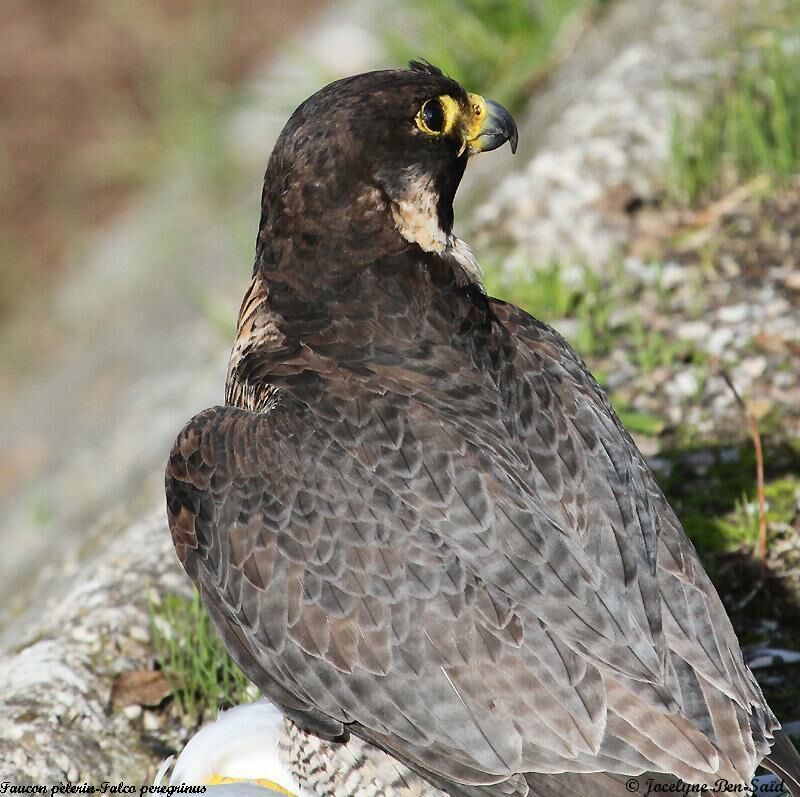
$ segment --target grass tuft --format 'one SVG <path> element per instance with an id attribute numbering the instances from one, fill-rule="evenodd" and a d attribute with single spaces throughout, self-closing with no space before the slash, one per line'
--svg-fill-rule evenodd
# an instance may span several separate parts
<path id="1" fill-rule="evenodd" d="M 623 403 L 615 402 L 612 396 L 612 401 L 615 410 L 622 424 L 630 433 L 652 437 L 656 437 L 662 433 L 666 427 L 667 423 L 664 418 L 653 413 L 641 412 L 631 409 Z"/>
<path id="2" fill-rule="evenodd" d="M 257 695 L 253 686 L 229 656 L 212 625 L 199 597 L 195 592 L 191 600 L 173 594 L 150 602 L 151 632 L 155 656 L 172 688 L 179 711 L 193 722 L 199 724 L 204 718 L 215 717 L 220 709 L 252 701 Z"/>
<path id="3" fill-rule="evenodd" d="M 664 332 L 649 328 L 641 318 L 635 318 L 630 330 L 634 344 L 631 360 L 638 370 L 645 374 L 649 374 L 660 368 L 667 368 L 674 369 L 680 364 L 704 365 L 706 360 L 705 354 L 687 341 L 674 339 Z"/>
<path id="4" fill-rule="evenodd" d="M 678 116 L 674 119 L 671 143 L 671 165 L 670 186 L 673 197 L 681 203 L 696 204 L 724 193 L 737 184 L 764 173 L 781 184 L 800 171 L 800 40 L 795 36 L 790 39 L 778 31 L 772 31 L 767 38 L 767 43 L 745 51 L 729 77 L 720 81 L 704 111 L 695 123 Z"/>
<path id="5" fill-rule="evenodd" d="M 559 327 L 559 323 L 571 318 L 576 328 L 567 335 L 571 343 L 583 357 L 606 353 L 613 345 L 616 333 L 611 327 L 610 318 L 614 303 L 608 285 L 589 267 L 580 267 L 578 279 L 570 279 L 559 260 L 552 260 L 545 268 L 531 269 L 529 273 L 511 276 L 503 275 L 499 268 L 486 269 L 485 279 L 487 292 L 491 295 L 517 305 L 536 318 Z"/>

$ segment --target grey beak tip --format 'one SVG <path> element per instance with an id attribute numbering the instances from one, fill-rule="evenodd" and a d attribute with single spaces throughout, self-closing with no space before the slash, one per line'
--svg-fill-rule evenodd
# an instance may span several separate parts
<path id="1" fill-rule="evenodd" d="M 515 121 L 509 112 L 504 109 L 505 113 L 504 121 L 505 125 L 505 129 L 512 153 L 515 154 L 518 146 L 518 129 Z"/>
<path id="2" fill-rule="evenodd" d="M 491 131 L 498 139 L 502 139 L 496 146 L 508 140 L 513 154 L 516 152 L 518 143 L 518 129 L 516 123 L 511 114 L 505 107 L 494 101 L 488 100 L 487 104 L 490 110 L 490 118 L 493 124 Z"/>

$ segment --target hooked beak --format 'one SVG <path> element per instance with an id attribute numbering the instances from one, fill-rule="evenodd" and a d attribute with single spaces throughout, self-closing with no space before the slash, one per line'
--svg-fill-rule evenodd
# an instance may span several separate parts
<path id="1" fill-rule="evenodd" d="M 518 132 L 516 124 L 509 111 L 499 104 L 475 94 L 469 94 L 468 98 L 471 106 L 471 118 L 465 130 L 464 148 L 470 156 L 480 152 L 487 152 L 498 148 L 509 140 L 512 153 L 516 152 L 518 140 Z"/>

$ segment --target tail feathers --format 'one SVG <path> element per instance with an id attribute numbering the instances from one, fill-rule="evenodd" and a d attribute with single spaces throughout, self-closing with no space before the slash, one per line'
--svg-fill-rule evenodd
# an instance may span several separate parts
<path id="1" fill-rule="evenodd" d="M 769 753 L 762 761 L 762 765 L 782 780 L 792 797 L 800 797 L 800 755 L 786 735 L 781 730 L 773 731 L 774 740 Z"/>

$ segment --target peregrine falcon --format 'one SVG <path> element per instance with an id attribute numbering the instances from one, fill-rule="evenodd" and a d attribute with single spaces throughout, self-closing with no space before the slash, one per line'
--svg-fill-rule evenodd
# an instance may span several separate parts
<path id="1" fill-rule="evenodd" d="M 169 524 L 178 555 L 235 661 L 306 737 L 344 743 L 350 737 L 447 796 L 626 795 L 650 784 L 712 786 L 721 779 L 742 789 L 763 761 L 800 797 L 800 757 L 786 738 L 747 666 L 722 603 L 642 456 L 582 360 L 556 331 L 512 305 L 485 295 L 471 249 L 453 234 L 453 199 L 470 156 L 518 141 L 515 123 L 503 106 L 468 91 L 433 66 L 414 62 L 408 70 L 377 71 L 333 82 L 299 105 L 276 142 L 266 171 L 253 279 L 242 303 L 226 386 L 226 403 L 197 414 L 179 434 L 165 472 Z"/>

